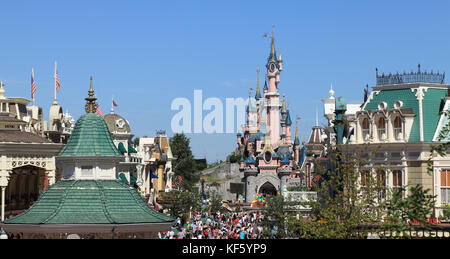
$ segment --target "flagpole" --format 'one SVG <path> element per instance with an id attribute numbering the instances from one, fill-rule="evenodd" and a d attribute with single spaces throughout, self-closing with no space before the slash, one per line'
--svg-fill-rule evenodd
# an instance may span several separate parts
<path id="1" fill-rule="evenodd" d="M 113 95 L 112 96 L 111 110 L 111 113 L 115 112 L 114 111 L 113 105 L 114 101 Z"/>
<path id="2" fill-rule="evenodd" d="M 55 60 L 55 64 L 54 79 L 54 101 L 55 103 L 57 98 L 56 95 L 56 79 L 57 67 L 57 63 Z"/>
<path id="3" fill-rule="evenodd" d="M 34 107 L 35 105 L 35 100 L 33 91 L 33 87 L 32 87 L 31 91 L 32 99 L 32 103 Z M 34 68 L 32 68 L 32 80 L 34 83 Z"/>

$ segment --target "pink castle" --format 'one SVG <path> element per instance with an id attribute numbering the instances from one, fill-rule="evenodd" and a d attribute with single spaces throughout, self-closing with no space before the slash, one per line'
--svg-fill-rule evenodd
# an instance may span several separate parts
<path id="1" fill-rule="evenodd" d="M 284 187 L 290 181 L 298 177 L 296 169 L 299 158 L 298 120 L 297 121 L 295 140 L 292 140 L 292 122 L 288 105 L 287 107 L 284 94 L 281 102 L 278 85 L 280 81 L 280 74 L 283 68 L 283 63 L 281 54 L 277 56 L 275 49 L 273 31 L 272 32 L 270 54 L 266 65 L 267 73 L 262 96 L 259 85 L 259 67 L 257 70 L 258 74 L 257 87 L 255 97 L 251 99 L 251 89 L 250 91 L 246 122 L 242 128 L 242 133 L 237 134 L 238 149 L 243 156 L 240 162 L 240 170 L 244 173 L 245 189 L 245 200 L 248 202 L 254 200 L 257 194 L 270 195 L 278 195 L 283 193 Z"/>

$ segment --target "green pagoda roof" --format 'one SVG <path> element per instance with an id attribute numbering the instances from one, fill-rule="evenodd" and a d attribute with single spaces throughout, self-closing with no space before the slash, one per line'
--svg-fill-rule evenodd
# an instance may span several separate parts
<path id="1" fill-rule="evenodd" d="M 118 180 L 74 180 L 70 181 L 60 181 L 49 187 L 39 198 L 32 207 L 23 213 L 4 221 L 5 226 L 13 224 L 93 224 L 131 224 L 154 223 L 172 223 L 174 219 L 164 214 L 158 212 L 150 208 L 141 197 L 137 190 Z"/>
<path id="2" fill-rule="evenodd" d="M 107 126 L 104 119 L 94 113 L 87 113 L 79 118 L 74 127 L 72 134 L 63 150 L 60 152 L 59 156 L 123 156 L 115 146 L 113 142 Z"/>

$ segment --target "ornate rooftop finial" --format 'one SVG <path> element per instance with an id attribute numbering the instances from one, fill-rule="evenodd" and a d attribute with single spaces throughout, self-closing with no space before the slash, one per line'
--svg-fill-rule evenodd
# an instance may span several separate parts
<path id="1" fill-rule="evenodd" d="M 89 96 L 86 98 L 84 99 L 87 101 L 85 107 L 85 111 L 88 113 L 95 113 L 97 110 L 97 106 L 96 102 L 97 98 L 94 97 L 94 93 L 92 83 L 92 76 L 90 76 L 90 88 L 88 92 L 89 92 Z"/>
<path id="2" fill-rule="evenodd" d="M 334 93 L 336 92 L 334 92 L 332 84 L 331 83 L 329 94 L 330 95 L 329 99 L 335 99 L 334 97 Z"/>
<path id="3" fill-rule="evenodd" d="M 1 82 L 0 83 L 0 99 L 5 99 L 4 95 L 5 91 L 3 87 L 4 85 L 5 87 L 5 84 Z"/>
<path id="4" fill-rule="evenodd" d="M 418 65 L 418 73 L 420 73 L 420 62 Z"/>
<path id="5" fill-rule="evenodd" d="M 316 105 L 316 125 L 314 126 L 319 126 L 318 119 L 318 110 Z"/>
<path id="6" fill-rule="evenodd" d="M 299 116 L 296 116 L 296 126 L 295 139 L 298 139 L 299 136 L 298 131 L 298 122 L 300 118 Z"/>

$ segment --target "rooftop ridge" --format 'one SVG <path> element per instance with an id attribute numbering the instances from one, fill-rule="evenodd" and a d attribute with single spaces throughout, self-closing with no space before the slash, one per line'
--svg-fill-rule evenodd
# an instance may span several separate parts
<path id="1" fill-rule="evenodd" d="M 96 180 L 95 179 L 95 183 L 100 191 L 100 195 L 102 206 L 103 211 L 109 222 L 111 223 L 115 222 L 115 221 L 112 217 L 106 205 L 104 190 L 103 185 L 102 185 Z"/>
<path id="2" fill-rule="evenodd" d="M 64 190 L 64 197 L 60 200 L 59 204 L 49 217 L 41 222 L 44 224 L 48 222 L 52 219 L 58 214 L 62 207 L 62 205 L 66 200 L 67 194 L 71 191 L 73 187 L 77 182 L 78 181 L 74 181 L 69 187 Z"/>
<path id="3" fill-rule="evenodd" d="M 376 86 L 383 85 L 403 84 L 410 83 L 428 83 L 441 84 L 445 84 L 445 73 L 438 73 L 440 72 L 434 73 L 432 69 L 431 72 L 426 72 L 428 71 L 422 72 L 420 70 L 420 63 L 418 66 L 418 71 L 416 72 L 411 71 L 410 73 L 405 73 L 407 72 L 393 74 L 391 73 L 385 75 L 383 72 L 380 76 L 378 73 L 378 68 L 376 68 Z"/>

